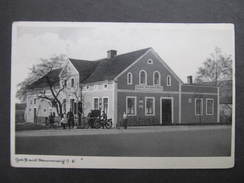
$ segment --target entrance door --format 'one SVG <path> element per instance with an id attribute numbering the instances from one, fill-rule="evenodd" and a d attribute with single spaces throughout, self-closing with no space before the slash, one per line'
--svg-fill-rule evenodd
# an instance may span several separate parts
<path id="1" fill-rule="evenodd" d="M 162 105 L 161 109 L 162 121 L 162 125 L 165 125 L 172 124 L 172 100 L 170 99 L 162 99 L 161 102 L 161 107 Z"/>

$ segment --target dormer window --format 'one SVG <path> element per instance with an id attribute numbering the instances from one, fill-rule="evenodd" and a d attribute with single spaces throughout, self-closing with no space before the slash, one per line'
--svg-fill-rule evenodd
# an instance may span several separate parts
<path id="1" fill-rule="evenodd" d="M 169 75 L 167 75 L 167 86 L 171 86 L 171 76 Z"/>
<path id="2" fill-rule="evenodd" d="M 147 62 L 147 64 L 153 64 L 153 60 L 152 59 L 148 59 Z"/>
<path id="3" fill-rule="evenodd" d="M 142 85 L 146 85 L 147 83 L 147 75 L 146 71 L 142 70 L 139 72 L 139 84 Z"/>
<path id="4" fill-rule="evenodd" d="M 133 81 L 133 77 L 132 73 L 129 72 L 127 75 L 127 83 L 128 85 L 132 85 Z"/>
<path id="5" fill-rule="evenodd" d="M 158 71 L 154 71 L 153 76 L 153 84 L 155 85 L 159 85 L 162 83 L 160 82 L 161 78 L 160 73 Z"/>

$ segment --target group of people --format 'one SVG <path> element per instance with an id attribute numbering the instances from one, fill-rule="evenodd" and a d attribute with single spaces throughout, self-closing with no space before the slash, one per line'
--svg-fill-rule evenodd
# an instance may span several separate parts
<path id="1" fill-rule="evenodd" d="M 62 125 L 63 129 L 66 129 L 67 124 L 69 129 L 74 128 L 75 124 L 74 119 L 74 115 L 72 111 L 70 111 L 66 114 L 67 113 L 62 114 L 60 124 L 61 122 L 61 127 Z"/>
<path id="2" fill-rule="evenodd" d="M 88 125 L 92 128 L 94 128 L 94 121 L 95 123 L 94 117 L 97 118 L 103 122 L 105 122 L 107 119 L 107 115 L 104 110 L 103 112 L 102 110 L 102 114 L 100 116 L 100 111 L 98 110 L 96 111 L 99 111 L 99 114 L 95 114 L 95 115 L 91 113 L 93 112 L 89 112 L 87 118 L 88 116 Z M 102 127 L 104 128 L 104 124 Z"/>
<path id="3" fill-rule="evenodd" d="M 65 113 L 61 115 L 61 119 L 60 123 L 64 130 L 67 126 L 69 129 L 74 128 L 75 124 L 74 119 L 74 115 L 72 111 L 69 111 L 67 114 Z M 123 116 L 123 123 L 124 129 L 127 129 L 128 123 L 128 118 L 126 113 L 124 111 Z M 51 113 L 49 117 L 49 122 L 51 127 L 53 127 L 55 122 L 55 113 Z M 107 115 L 103 110 L 101 117 L 102 120 L 107 120 Z M 93 124 L 88 124 L 92 127 L 95 125 Z M 89 112 L 88 116 L 89 118 L 91 114 Z M 93 121 L 92 119 L 90 123 L 94 122 Z"/>

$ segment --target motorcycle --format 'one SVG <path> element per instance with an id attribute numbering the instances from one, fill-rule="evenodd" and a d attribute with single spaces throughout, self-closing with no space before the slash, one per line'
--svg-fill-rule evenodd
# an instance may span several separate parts
<path id="1" fill-rule="evenodd" d="M 95 128 L 98 129 L 102 127 L 103 129 L 104 127 L 108 129 L 112 128 L 112 119 L 103 120 L 99 119 L 96 119 L 94 125 Z"/>

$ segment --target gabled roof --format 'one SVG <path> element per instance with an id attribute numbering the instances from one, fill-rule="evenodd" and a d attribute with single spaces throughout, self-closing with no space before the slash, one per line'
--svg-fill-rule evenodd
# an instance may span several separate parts
<path id="1" fill-rule="evenodd" d="M 57 68 L 59 69 L 55 69 L 49 72 L 44 76 L 39 79 L 28 86 L 28 89 L 41 88 L 48 87 L 47 79 L 46 79 L 47 77 L 53 82 L 51 83 L 58 84 L 59 80 L 59 73 L 61 72 L 62 68 Z"/>
<path id="2" fill-rule="evenodd" d="M 81 83 L 88 79 L 90 75 L 94 72 L 96 68 L 99 63 L 98 61 L 91 61 L 83 60 L 71 59 L 71 58 L 69 59 L 73 65 L 77 70 L 79 73 L 80 81 Z"/>
<path id="3" fill-rule="evenodd" d="M 120 73 L 135 61 L 147 51 L 151 48 L 146 48 L 144 49 L 143 49 L 127 53 L 115 56 L 115 57 L 109 59 L 107 58 L 95 61 L 90 61 L 82 60 L 70 59 L 70 60 L 80 74 L 80 82 L 84 83 L 88 83 L 107 80 L 111 80 L 113 79 Z"/>

